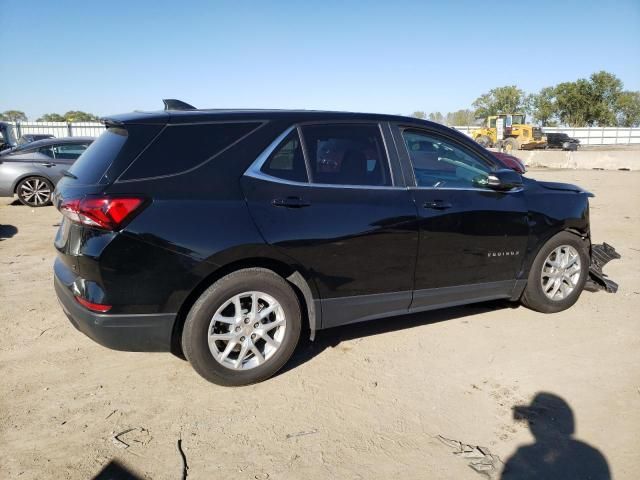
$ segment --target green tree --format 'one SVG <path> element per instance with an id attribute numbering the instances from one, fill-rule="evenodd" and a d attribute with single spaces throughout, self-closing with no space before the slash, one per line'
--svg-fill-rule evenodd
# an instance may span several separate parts
<path id="1" fill-rule="evenodd" d="M 472 104 L 475 109 L 475 117 L 482 118 L 499 113 L 510 113 L 526 111 L 527 107 L 525 92 L 514 85 L 495 88 L 477 98 Z"/>
<path id="2" fill-rule="evenodd" d="M 64 114 L 64 120 L 68 122 L 95 122 L 99 121 L 99 117 L 95 115 L 81 111 L 69 111 Z"/>
<path id="3" fill-rule="evenodd" d="M 574 82 L 565 82 L 558 84 L 555 88 L 555 100 L 558 118 L 562 124 L 574 127 L 580 127 L 592 125 L 590 107 L 589 103 L 591 98 L 591 85 L 589 81 L 585 79 L 579 79 Z"/>
<path id="4" fill-rule="evenodd" d="M 589 110 L 588 124 L 592 125 L 596 124 L 600 126 L 612 126 L 617 124 L 617 114 L 618 100 L 622 92 L 623 86 L 622 81 L 612 74 L 604 71 L 601 71 L 590 75 Z"/>
<path id="5" fill-rule="evenodd" d="M 25 113 L 21 111 L 15 110 L 7 110 L 0 114 L 0 119 L 6 121 L 16 122 L 17 121 L 27 121 L 27 117 Z"/>
<path id="6" fill-rule="evenodd" d="M 65 117 L 59 114 L 55 113 L 50 113 L 42 115 L 40 118 L 37 119 L 38 122 L 65 122 Z"/>
<path id="7" fill-rule="evenodd" d="M 445 119 L 442 113 L 440 112 L 433 112 L 429 114 L 428 118 L 430 121 L 438 123 L 443 124 Z"/>
<path id="8" fill-rule="evenodd" d="M 640 91 L 623 91 L 618 97 L 616 108 L 618 115 L 618 125 L 624 127 L 635 127 L 640 126 Z"/>
<path id="9" fill-rule="evenodd" d="M 557 115 L 557 106 L 555 102 L 555 87 L 544 87 L 538 94 L 534 94 L 529 97 L 529 101 L 530 109 L 535 120 L 541 123 L 542 126 L 550 126 L 550 124 L 554 122 L 553 118 Z"/>
<path id="10" fill-rule="evenodd" d="M 426 115 L 424 111 L 413 111 L 411 115 L 412 117 L 420 119 L 425 119 L 426 117 Z"/>
<path id="11" fill-rule="evenodd" d="M 469 109 L 462 109 L 457 111 L 447 113 L 446 120 L 446 124 L 452 126 L 464 126 L 473 125 L 475 120 L 475 115 L 473 111 Z"/>

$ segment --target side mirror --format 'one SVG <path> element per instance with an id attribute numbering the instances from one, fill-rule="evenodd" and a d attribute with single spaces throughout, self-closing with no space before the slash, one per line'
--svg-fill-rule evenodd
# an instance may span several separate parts
<path id="1" fill-rule="evenodd" d="M 523 185 L 522 176 L 514 170 L 508 169 L 501 169 L 490 173 L 486 176 L 477 177 L 474 182 L 477 186 L 487 187 L 494 190 L 501 191 L 509 191 L 522 186 Z"/>

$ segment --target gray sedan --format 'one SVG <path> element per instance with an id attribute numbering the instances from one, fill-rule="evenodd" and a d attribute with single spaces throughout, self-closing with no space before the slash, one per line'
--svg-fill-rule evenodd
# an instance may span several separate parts
<path id="1" fill-rule="evenodd" d="M 63 171 L 68 170 L 75 161 L 93 141 L 94 137 L 70 137 L 66 138 L 54 138 L 32 142 L 0 153 L 0 196 L 12 197 L 15 193 L 23 204 L 34 207 L 39 207 L 49 204 L 54 187 L 63 175 Z"/>

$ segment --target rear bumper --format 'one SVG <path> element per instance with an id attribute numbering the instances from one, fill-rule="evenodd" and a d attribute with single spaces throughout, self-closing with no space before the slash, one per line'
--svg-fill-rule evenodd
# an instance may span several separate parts
<path id="1" fill-rule="evenodd" d="M 55 290 L 60 303 L 65 313 L 73 325 L 80 331 L 99 344 L 115 350 L 129 351 L 170 352 L 171 338 L 176 314 L 150 314 L 120 315 L 98 314 L 90 311 L 77 303 L 70 289 L 60 278 L 56 269 L 54 277 Z"/>

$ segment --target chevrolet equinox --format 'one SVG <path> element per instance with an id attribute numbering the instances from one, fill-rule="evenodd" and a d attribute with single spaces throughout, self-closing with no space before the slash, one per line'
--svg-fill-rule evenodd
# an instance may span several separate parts
<path id="1" fill-rule="evenodd" d="M 271 377 L 289 360 L 304 328 L 314 337 L 317 330 L 384 317 L 497 299 L 509 299 L 546 314 L 567 309 L 577 301 L 588 279 L 593 247 L 590 242 L 588 192 L 573 185 L 536 181 L 504 167 L 500 160 L 462 133 L 431 122 L 399 116 L 339 112 L 262 110 L 198 110 L 182 102 L 168 100 L 164 111 L 118 115 L 103 119 L 107 129 L 82 155 L 56 187 L 54 204 L 64 216 L 56 236 L 55 287 L 60 303 L 73 325 L 98 343 L 114 349 L 132 351 L 170 351 L 182 353 L 203 378 L 221 385 L 245 385 Z"/>

